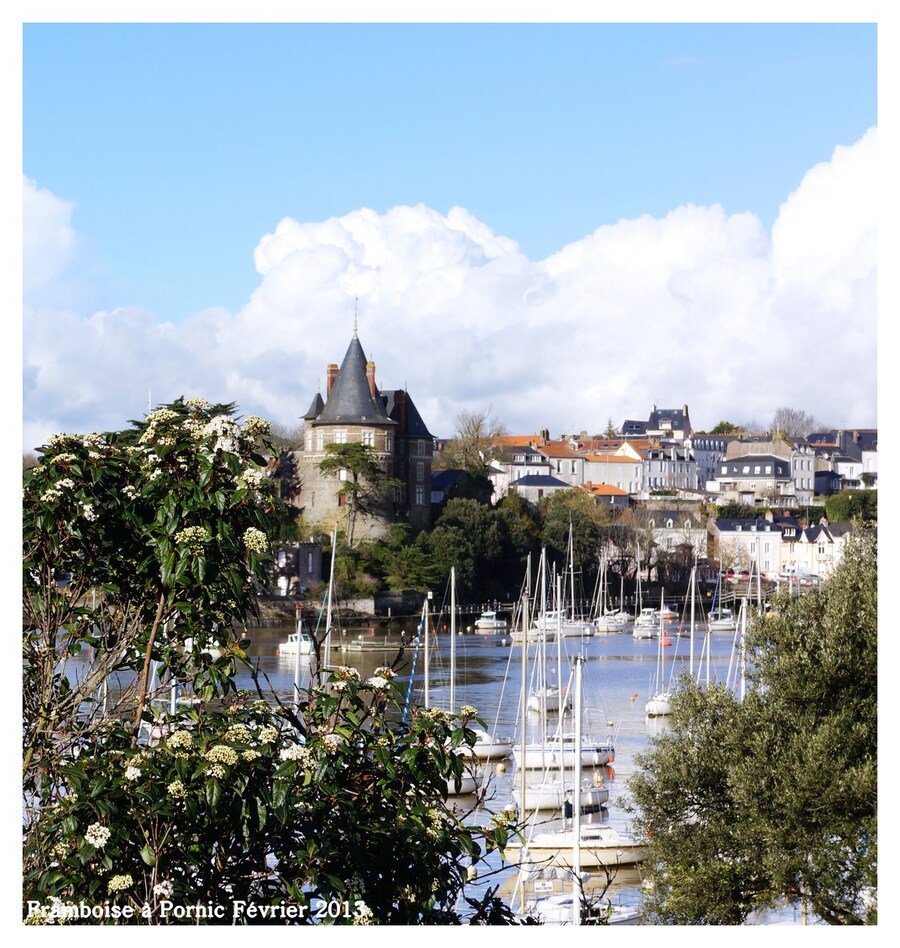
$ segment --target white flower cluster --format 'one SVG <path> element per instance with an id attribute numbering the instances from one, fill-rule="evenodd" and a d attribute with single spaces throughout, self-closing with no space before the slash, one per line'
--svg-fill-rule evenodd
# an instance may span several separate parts
<path id="1" fill-rule="evenodd" d="M 89 827 L 85 833 L 85 841 L 98 849 L 103 848 L 108 841 L 111 835 L 111 831 L 106 827 L 99 823 L 94 823 Z"/>
<path id="2" fill-rule="evenodd" d="M 461 717 L 472 717 L 477 715 L 477 710 L 475 707 L 467 705 L 463 705 L 460 709 L 459 713 Z"/>
<path id="3" fill-rule="evenodd" d="M 271 428 L 270 423 L 257 416 L 249 416 L 242 425 L 242 432 L 248 439 L 254 439 L 269 434 Z"/>
<path id="4" fill-rule="evenodd" d="M 225 740 L 243 743 L 248 743 L 251 739 L 251 734 L 249 729 L 246 725 L 239 723 L 230 725 L 225 735 Z"/>
<path id="5" fill-rule="evenodd" d="M 332 755 L 336 754 L 344 740 L 338 734 L 330 733 L 323 736 L 322 741 L 327 754 Z"/>
<path id="6" fill-rule="evenodd" d="M 76 455 L 70 452 L 63 452 L 50 459 L 50 463 L 57 465 L 64 465 L 73 463 L 78 460 Z"/>
<path id="7" fill-rule="evenodd" d="M 168 738 L 166 743 L 169 748 L 173 750 L 191 750 L 194 745 L 193 737 L 189 731 L 183 730 L 179 730 L 174 733 Z"/>
<path id="8" fill-rule="evenodd" d="M 130 782 L 137 781 L 140 777 L 142 772 L 140 768 L 131 765 L 126 768 L 124 776 Z"/>
<path id="9" fill-rule="evenodd" d="M 335 666 L 334 671 L 340 681 L 360 681 L 360 673 L 356 668 L 348 666 Z"/>
<path id="10" fill-rule="evenodd" d="M 313 761 L 313 757 L 309 750 L 304 746 L 299 744 L 293 744 L 282 749 L 279 756 L 281 760 L 293 760 L 298 762 L 304 768 L 310 766 Z"/>
<path id="11" fill-rule="evenodd" d="M 134 499 L 138 492 L 134 486 L 129 484 L 122 489 L 122 493 L 129 499 Z"/>
<path id="12" fill-rule="evenodd" d="M 363 900 L 356 900 L 354 911 L 353 925 L 371 925 L 375 914 L 370 909 Z"/>
<path id="13" fill-rule="evenodd" d="M 186 407 L 196 410 L 204 410 L 212 407 L 211 403 L 206 398 L 195 396 L 185 400 Z"/>
<path id="14" fill-rule="evenodd" d="M 260 530 L 254 527 L 250 527 L 245 530 L 243 537 L 243 542 L 245 547 L 249 552 L 264 553 L 268 548 L 268 541 L 266 535 Z"/>
<path id="15" fill-rule="evenodd" d="M 40 501 L 47 503 L 52 503 L 58 501 L 62 496 L 62 491 L 55 488 L 49 488 L 41 494 Z"/>
<path id="16" fill-rule="evenodd" d="M 395 678 L 396 674 L 393 669 L 387 666 L 382 666 L 375 669 L 374 676 L 384 678 L 390 680 Z"/>
<path id="17" fill-rule="evenodd" d="M 175 780 L 167 785 L 167 794 L 174 800 L 184 800 L 187 796 L 186 788 L 181 780 Z"/>
<path id="18" fill-rule="evenodd" d="M 264 477 L 263 472 L 256 468 L 248 468 L 243 470 L 239 478 L 239 482 L 249 489 L 258 490 L 262 484 Z"/>
<path id="19" fill-rule="evenodd" d="M 261 729 L 258 736 L 259 742 L 262 744 L 270 744 L 275 742 L 278 736 L 278 732 L 276 728 L 271 726 L 266 726 Z"/>
<path id="20" fill-rule="evenodd" d="M 255 760 L 261 756 L 259 752 L 253 749 L 247 749 L 242 751 L 240 756 L 244 761 L 251 762 Z"/>
<path id="21" fill-rule="evenodd" d="M 56 486 L 59 488 L 70 489 L 68 490 L 74 489 L 76 485 L 71 478 L 63 478 L 58 481 Z"/>
<path id="22" fill-rule="evenodd" d="M 208 766 L 207 771 L 208 776 L 215 778 L 222 779 L 226 776 L 226 771 L 219 763 L 213 763 Z"/>
<path id="23" fill-rule="evenodd" d="M 138 442 L 142 444 L 158 442 L 162 443 L 175 443 L 167 431 L 173 423 L 179 420 L 179 414 L 171 409 L 162 408 L 150 412 L 146 418 L 146 427 Z"/>
<path id="24" fill-rule="evenodd" d="M 112 893 L 125 890 L 129 888 L 133 885 L 133 877 L 129 874 L 120 874 L 112 877 L 108 883 L 108 892 Z"/>
<path id="25" fill-rule="evenodd" d="M 232 748 L 223 744 L 213 746 L 204 755 L 205 760 L 211 763 L 218 764 L 234 765 L 238 760 L 238 753 Z"/>
<path id="26" fill-rule="evenodd" d="M 94 509 L 93 504 L 87 503 L 82 503 L 83 513 L 83 517 L 90 522 L 96 521 L 98 519 L 98 515 Z"/>
<path id="27" fill-rule="evenodd" d="M 162 899 L 170 899 L 174 891 L 174 887 L 171 881 L 167 880 L 164 880 L 154 885 L 153 890 L 154 895 Z"/>
<path id="28" fill-rule="evenodd" d="M 62 433 L 58 433 L 53 435 L 49 438 L 47 443 L 48 447 L 59 452 L 76 446 L 81 447 L 83 444 L 82 439 L 74 435 Z"/>
<path id="29" fill-rule="evenodd" d="M 185 546 L 189 552 L 196 555 L 203 551 L 203 546 L 210 541 L 211 537 L 209 531 L 203 527 L 194 526 L 184 528 L 176 533 L 174 537 L 175 543 L 180 546 Z"/>
<path id="30" fill-rule="evenodd" d="M 388 680 L 380 676 L 374 676 L 368 679 L 367 684 L 375 690 L 383 690 L 388 687 L 389 683 Z"/>
<path id="31" fill-rule="evenodd" d="M 233 420 L 224 415 L 217 415 L 204 426 L 203 433 L 204 437 L 215 437 L 216 441 L 212 453 L 222 452 L 237 453 L 239 449 L 239 428 Z"/>

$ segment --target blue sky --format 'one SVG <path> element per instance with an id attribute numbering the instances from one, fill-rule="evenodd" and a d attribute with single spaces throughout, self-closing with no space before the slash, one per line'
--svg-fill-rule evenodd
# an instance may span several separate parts
<path id="1" fill-rule="evenodd" d="M 96 250 L 104 306 L 141 305 L 172 321 L 210 305 L 238 309 L 258 282 L 251 255 L 257 239 L 285 216 L 320 221 L 364 206 L 383 212 L 397 204 L 424 204 L 442 212 L 461 204 L 536 261 L 605 224 L 644 214 L 661 215 L 681 204 L 721 204 L 728 213 L 752 210 L 770 228 L 781 203 L 809 167 L 828 158 L 836 145 L 855 142 L 876 119 L 876 31 L 874 25 L 802 24 L 30 24 L 24 30 L 24 174 L 76 206 L 72 222 Z"/>
<path id="2" fill-rule="evenodd" d="M 30 450 L 53 432 L 119 428 L 154 403 L 194 394 L 229 402 L 286 426 L 297 424 L 331 363 L 342 358 L 358 308 L 361 339 L 384 388 L 407 387 L 434 435 L 449 436 L 460 410 L 487 408 L 514 433 L 598 431 L 653 409 L 690 404 L 695 427 L 710 427 L 721 419 L 767 424 L 778 407 L 800 407 L 830 427 L 876 424 L 876 218 L 884 199 L 877 175 L 877 37 L 875 24 L 670 24 L 504 23 L 159 24 L 27 23 L 23 28 L 24 318 L 24 447 Z M 840 345 L 840 374 L 797 371 L 812 339 Z"/>

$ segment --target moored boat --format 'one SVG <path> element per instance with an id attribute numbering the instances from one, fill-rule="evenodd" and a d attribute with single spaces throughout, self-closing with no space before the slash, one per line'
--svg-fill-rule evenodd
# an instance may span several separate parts
<path id="1" fill-rule="evenodd" d="M 576 838 L 574 830 L 551 831 L 533 834 L 524 846 L 517 841 L 511 841 L 506 848 L 507 858 L 522 869 L 534 868 L 546 866 L 571 867 L 575 845 L 578 841 L 581 867 L 585 869 L 600 867 L 628 866 L 642 862 L 647 856 L 648 844 L 607 824 L 588 824 L 582 826 L 580 838 Z"/>
<path id="2" fill-rule="evenodd" d="M 492 610 L 486 610 L 481 615 L 474 623 L 474 628 L 481 631 L 505 631 L 508 626 L 508 621 L 497 615 L 496 611 Z"/>

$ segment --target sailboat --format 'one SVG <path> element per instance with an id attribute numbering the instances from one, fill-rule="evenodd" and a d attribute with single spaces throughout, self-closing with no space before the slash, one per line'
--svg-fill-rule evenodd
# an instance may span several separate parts
<path id="1" fill-rule="evenodd" d="M 285 656 L 298 654 L 305 655 L 311 655 L 314 650 L 313 640 L 310 634 L 306 632 L 303 626 L 302 619 L 298 616 L 295 632 L 289 633 L 288 638 L 280 643 L 276 650 L 276 654 Z"/>
<path id="2" fill-rule="evenodd" d="M 430 591 L 426 596 L 423 606 L 422 621 L 419 628 L 424 640 L 423 665 L 423 707 L 430 708 L 430 625 L 429 604 L 432 595 Z M 479 782 L 472 770 L 472 764 L 467 762 L 462 773 L 453 781 L 448 782 L 448 795 L 452 796 L 476 794 L 479 790 Z M 455 626 L 455 568 L 451 568 L 451 622 L 452 626 L 451 645 L 450 709 L 452 712 L 455 699 L 455 647 L 456 643 Z M 465 753 L 469 748 L 461 748 L 456 752 L 463 756 L 469 756 Z M 415 664 L 410 677 L 410 683 L 415 670 Z"/>
<path id="3" fill-rule="evenodd" d="M 571 784 L 573 794 L 572 807 L 573 827 L 531 834 L 524 843 L 514 841 L 507 844 L 506 852 L 518 858 L 510 859 L 521 868 L 541 866 L 577 867 L 579 872 L 583 868 L 633 865 L 642 861 L 647 854 L 647 844 L 603 823 L 582 825 L 579 815 L 589 811 L 585 806 L 585 794 L 590 795 L 591 788 L 581 787 L 581 765 L 576 755 L 575 770 Z M 581 742 L 581 728 L 580 721 L 583 704 L 583 656 L 575 659 L 576 730 L 575 743 Z"/>
<path id="4" fill-rule="evenodd" d="M 474 746 L 464 745 L 457 750 L 462 756 L 473 757 L 479 761 L 498 761 L 506 759 L 511 754 L 512 742 L 511 738 L 500 738 L 479 727 L 468 728 L 475 732 L 476 740 Z M 450 584 L 451 595 L 450 612 L 450 710 L 454 712 L 456 705 L 455 691 L 456 681 L 456 590 L 455 567 L 451 567 Z"/>
<path id="5" fill-rule="evenodd" d="M 672 697 L 671 690 L 666 688 L 664 680 L 664 649 L 667 645 L 671 644 L 665 635 L 663 612 L 661 608 L 659 615 L 659 639 L 656 680 L 656 692 L 648 701 L 645 707 L 646 714 L 651 717 L 671 715 L 672 711 Z"/>
<path id="6" fill-rule="evenodd" d="M 578 618 L 575 613 L 574 549 L 573 528 L 570 522 L 568 540 L 567 563 L 567 570 L 570 580 L 570 608 L 565 607 L 560 586 L 557 587 L 556 608 L 549 611 L 542 611 L 536 618 L 534 626 L 542 631 L 554 631 L 557 637 L 562 636 L 569 637 L 574 636 L 583 637 L 594 636 L 594 624 L 587 620 Z M 542 554 L 542 563 L 545 555 L 545 550 Z"/>
<path id="7" fill-rule="evenodd" d="M 596 615 L 594 619 L 594 626 L 597 633 L 614 633 L 622 631 L 629 620 L 629 615 L 620 609 L 615 611 L 610 608 L 609 601 L 607 573 L 608 569 L 605 555 L 601 560 L 601 567 L 599 581 L 599 590 L 597 601 Z M 622 601 L 622 595 L 620 590 L 620 604 Z M 624 583 L 623 577 L 620 582 Z"/>
<path id="8" fill-rule="evenodd" d="M 659 624 L 657 611 L 651 607 L 643 607 L 642 599 L 640 549 L 637 545 L 636 601 L 636 613 L 632 633 L 633 637 L 637 639 L 648 639 L 657 637 L 659 630 Z"/>
<path id="9" fill-rule="evenodd" d="M 584 742 L 580 736 L 581 712 L 576 710 L 576 735 L 564 731 L 565 717 L 559 716 L 554 734 L 548 735 L 545 730 L 541 740 L 529 742 L 525 740 L 524 721 L 521 746 L 513 748 L 513 756 L 519 771 L 523 776 L 520 786 L 513 790 L 513 797 L 520 810 L 561 810 L 567 802 L 571 805 L 574 788 L 569 771 L 583 766 L 596 767 L 611 763 L 616 758 L 611 738 L 601 742 Z M 609 790 L 600 782 L 581 790 L 581 806 L 587 812 L 597 812 L 609 799 Z M 523 775 L 528 771 L 542 774 L 541 779 L 528 781 Z M 542 730 L 546 727 L 546 717 L 541 717 Z"/>
<path id="10" fill-rule="evenodd" d="M 527 702 L 528 710 L 543 714 L 556 713 L 571 707 L 571 695 L 558 684 L 553 685 L 548 681 L 546 643 L 546 638 L 540 642 L 537 669 L 540 680 L 538 686 L 529 696 Z M 562 609 L 552 612 L 556 623 L 557 663 L 557 678 L 561 667 L 562 658 L 560 650 L 562 631 Z M 546 549 L 542 549 L 539 570 L 541 581 L 541 603 L 546 603 Z M 542 621 L 548 619 L 551 614 L 543 611 L 534 626 L 546 631 L 546 627 L 541 625 Z M 556 587 L 556 601 L 558 605 L 561 601 L 561 579 L 557 576 Z"/>

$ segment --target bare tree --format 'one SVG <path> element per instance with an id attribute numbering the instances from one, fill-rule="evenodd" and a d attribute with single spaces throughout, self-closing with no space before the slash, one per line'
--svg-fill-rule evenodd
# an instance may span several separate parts
<path id="1" fill-rule="evenodd" d="M 803 410 L 787 407 L 783 407 L 776 410 L 770 426 L 773 438 L 778 437 L 789 441 L 804 437 L 816 429 L 817 423 L 815 418 Z"/>
<path id="2" fill-rule="evenodd" d="M 490 462 L 499 453 L 493 442 L 505 434 L 505 427 L 488 410 L 463 410 L 455 417 L 455 433 L 445 450 L 445 462 L 448 469 L 463 469 L 475 476 L 485 476 Z"/>

